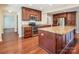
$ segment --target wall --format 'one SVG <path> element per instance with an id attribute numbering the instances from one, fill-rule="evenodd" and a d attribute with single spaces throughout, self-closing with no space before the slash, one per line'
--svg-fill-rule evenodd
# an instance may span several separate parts
<path id="1" fill-rule="evenodd" d="M 22 12 L 20 11 L 22 11 L 20 7 L 17 14 L 18 14 L 18 31 L 19 37 L 22 37 Z"/>
<path id="2" fill-rule="evenodd" d="M 47 24 L 47 13 L 43 13 L 42 11 L 42 19 L 41 24 Z"/>
<path id="3" fill-rule="evenodd" d="M 79 11 L 77 11 L 76 16 L 76 33 L 79 33 Z"/>
<path id="4" fill-rule="evenodd" d="M 1 9 L 0 10 L 0 41 L 2 41 L 2 36 L 1 35 L 3 32 L 3 13 Z"/>
<path id="5" fill-rule="evenodd" d="M 52 25 L 53 23 L 53 19 L 52 15 L 47 15 L 47 24 Z"/>

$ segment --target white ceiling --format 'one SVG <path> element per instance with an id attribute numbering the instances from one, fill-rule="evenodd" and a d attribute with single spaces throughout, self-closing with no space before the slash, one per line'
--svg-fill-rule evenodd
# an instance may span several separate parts
<path id="1" fill-rule="evenodd" d="M 31 4 L 27 4 L 23 6 L 27 7 L 32 8 L 44 11 L 47 11 L 59 8 L 64 7 L 69 5 L 63 4 L 35 4 L 29 5 Z"/>
<path id="2" fill-rule="evenodd" d="M 72 10 L 72 7 L 74 11 L 75 9 L 73 8 L 79 7 L 79 4 L 10 4 L 6 5 L 3 6 L 6 6 L 6 10 L 10 10 L 8 9 L 15 11 L 17 11 L 18 13 L 19 8 L 24 7 L 22 6 L 35 9 L 40 10 L 46 13 L 54 13 L 59 12 L 63 10 L 65 11 L 68 10 L 66 11 L 71 10 Z M 1 4 L 0 7 L 2 6 Z"/>

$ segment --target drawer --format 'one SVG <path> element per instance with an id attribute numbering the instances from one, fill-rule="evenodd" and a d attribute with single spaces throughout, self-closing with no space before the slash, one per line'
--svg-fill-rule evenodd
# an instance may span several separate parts
<path id="1" fill-rule="evenodd" d="M 24 32 L 24 34 L 32 34 L 32 32 Z"/>
<path id="2" fill-rule="evenodd" d="M 24 30 L 24 32 L 32 32 L 32 30 Z"/>
<path id="3" fill-rule="evenodd" d="M 26 35 L 28 34 L 25 34 L 24 37 L 31 37 L 33 35 L 30 34 Z"/>
<path id="4" fill-rule="evenodd" d="M 24 29 L 24 31 L 32 31 L 32 29 Z"/>
<path id="5" fill-rule="evenodd" d="M 32 27 L 24 27 L 24 31 L 27 30 L 32 30 Z"/>

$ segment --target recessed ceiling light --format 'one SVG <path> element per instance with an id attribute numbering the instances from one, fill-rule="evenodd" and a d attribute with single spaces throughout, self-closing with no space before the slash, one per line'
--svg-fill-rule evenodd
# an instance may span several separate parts
<path id="1" fill-rule="evenodd" d="M 8 10 L 9 13 L 12 13 L 12 10 Z"/>

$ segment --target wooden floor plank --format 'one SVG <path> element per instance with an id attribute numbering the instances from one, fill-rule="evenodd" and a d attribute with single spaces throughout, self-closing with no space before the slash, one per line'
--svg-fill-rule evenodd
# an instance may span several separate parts
<path id="1" fill-rule="evenodd" d="M 0 54 L 47 54 L 47 52 L 38 46 L 38 36 L 34 37 L 26 38 L 18 38 L 18 35 L 15 33 L 11 33 L 13 32 L 9 33 L 11 32 L 3 34 L 3 42 L 0 43 Z"/>

